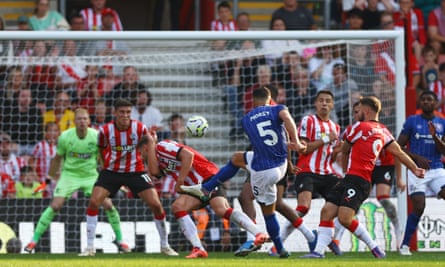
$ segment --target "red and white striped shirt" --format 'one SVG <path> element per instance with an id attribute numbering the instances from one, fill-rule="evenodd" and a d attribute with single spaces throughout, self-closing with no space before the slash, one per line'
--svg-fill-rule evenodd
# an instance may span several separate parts
<path id="1" fill-rule="evenodd" d="M 7 160 L 0 159 L 0 173 L 5 173 L 9 175 L 14 181 L 19 181 L 20 179 L 20 169 L 25 166 L 27 165 L 27 163 L 25 159 L 21 157 L 11 154 Z"/>
<path id="2" fill-rule="evenodd" d="M 11 196 L 13 193 L 15 196 L 16 191 L 15 186 L 15 182 L 8 174 L 4 173 L 0 173 L 0 198 L 7 198 Z"/>
<path id="3" fill-rule="evenodd" d="M 47 142 L 49 141 L 43 140 L 41 141 L 35 145 L 33 152 L 33 156 L 35 160 L 36 171 L 39 177 L 40 182 L 44 182 L 47 177 L 49 170 L 51 160 L 56 154 L 56 144 L 51 144 Z"/>
<path id="4" fill-rule="evenodd" d="M 300 155 L 297 166 L 301 169 L 300 173 L 308 172 L 323 175 L 335 173 L 332 166 L 332 160 L 333 148 L 337 141 L 331 143 L 325 144 L 309 154 Z M 340 126 L 332 121 L 333 120 L 324 121 L 315 115 L 308 115 L 303 118 L 300 124 L 298 131 L 300 138 L 308 140 L 309 143 L 317 140 L 321 140 L 324 136 L 328 136 L 333 131 L 338 137 L 340 130 Z"/>
<path id="5" fill-rule="evenodd" d="M 145 125 L 136 120 L 131 120 L 130 126 L 127 130 L 121 131 L 118 130 L 113 121 L 102 126 L 99 131 L 98 141 L 98 145 L 101 150 L 104 161 L 103 169 L 115 172 L 123 173 L 146 172 L 145 167 L 140 153 L 137 149 L 137 145 L 143 136 L 148 134 L 148 131 Z"/>
<path id="6" fill-rule="evenodd" d="M 227 24 L 224 24 L 221 20 L 217 19 L 219 20 L 213 20 L 211 23 L 211 30 L 214 31 L 237 31 L 238 29 L 238 27 L 235 20 L 231 19 L 229 21 Z"/>
<path id="7" fill-rule="evenodd" d="M 86 30 L 93 31 L 100 31 L 102 26 L 101 13 L 102 12 L 95 13 L 93 9 L 91 8 L 86 8 L 82 10 L 81 10 L 80 14 L 83 16 L 85 23 Z M 113 10 L 113 17 L 114 19 L 112 27 L 113 31 L 123 31 L 123 27 L 121 21 L 117 12 Z"/>
<path id="8" fill-rule="evenodd" d="M 162 179 L 162 183 L 161 186 L 159 194 L 160 193 L 168 193 L 173 196 L 177 196 L 177 192 L 175 190 L 176 181 L 175 180 L 171 175 L 168 175 Z"/>
<path id="9" fill-rule="evenodd" d="M 377 158 L 384 147 L 394 141 L 394 138 L 388 129 L 382 124 L 376 121 L 367 121 L 363 122 L 356 122 L 352 127 L 350 131 L 346 137 L 346 141 L 353 145 L 349 155 L 348 166 L 346 174 L 358 176 L 370 182 L 371 182 L 371 174 L 374 169 Z"/>
<path id="10" fill-rule="evenodd" d="M 444 101 L 442 101 L 445 97 L 445 87 L 442 81 L 438 80 L 430 84 L 430 91 L 433 91 L 437 96 L 439 101 L 437 102 L 441 103 Z M 444 113 L 445 111 L 445 104 L 443 104 L 438 106 L 438 111 L 442 113 Z"/>
<path id="11" fill-rule="evenodd" d="M 178 153 L 184 148 L 190 151 L 194 154 L 192 166 L 184 182 L 185 185 L 194 185 L 200 183 L 209 179 L 218 172 L 218 167 L 214 163 L 210 161 L 206 158 L 200 153 L 190 147 L 176 142 L 171 140 L 163 140 L 156 145 L 156 152 L 159 163 L 159 168 L 168 175 L 172 176 L 176 182 L 178 177 L 181 169 L 181 162 L 178 158 Z"/>
<path id="12" fill-rule="evenodd" d="M 392 154 L 388 152 L 384 149 L 382 149 L 376 161 L 376 166 L 393 166 L 395 163 L 393 154 Z M 352 130 L 353 125 L 349 125 L 346 129 L 342 134 L 340 139 L 342 140 L 346 140 L 346 138 L 350 133 Z"/>

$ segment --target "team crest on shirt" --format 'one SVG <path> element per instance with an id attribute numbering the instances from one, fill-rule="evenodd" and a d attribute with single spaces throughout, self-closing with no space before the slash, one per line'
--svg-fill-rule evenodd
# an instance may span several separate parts
<path id="1" fill-rule="evenodd" d="M 97 146 L 95 142 L 89 142 L 87 145 L 89 150 L 92 150 Z"/>

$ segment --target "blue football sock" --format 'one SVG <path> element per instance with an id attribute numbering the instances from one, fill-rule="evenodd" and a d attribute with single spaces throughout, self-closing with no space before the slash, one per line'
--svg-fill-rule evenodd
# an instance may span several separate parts
<path id="1" fill-rule="evenodd" d="M 280 231 L 280 227 L 277 219 L 275 213 L 267 216 L 264 216 L 267 231 L 270 237 L 273 242 L 278 253 L 280 253 L 283 249 L 283 244 L 280 235 L 279 236 Z"/>
<path id="2" fill-rule="evenodd" d="M 407 220 L 404 237 L 403 240 L 402 245 L 409 245 L 410 239 L 411 241 L 412 236 L 416 230 L 420 219 L 416 214 L 412 213 L 410 213 L 407 219 Z"/>
<path id="3" fill-rule="evenodd" d="M 239 169 L 239 168 L 234 165 L 233 164 L 231 160 L 229 160 L 229 162 L 223 167 L 209 180 L 202 185 L 202 188 L 208 192 L 210 192 L 223 183 L 228 180 L 235 176 Z"/>

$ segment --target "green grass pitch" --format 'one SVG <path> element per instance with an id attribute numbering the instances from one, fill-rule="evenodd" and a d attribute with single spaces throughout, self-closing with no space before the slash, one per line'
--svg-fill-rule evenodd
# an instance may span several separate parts
<path id="1" fill-rule="evenodd" d="M 207 267 L 211 266 L 236 267 L 296 267 L 300 266 L 309 267 L 353 267 L 357 266 L 362 267 L 375 267 L 379 266 L 390 267 L 409 267 L 432 266 L 445 266 L 445 252 L 432 253 L 428 252 L 415 253 L 411 256 L 404 257 L 395 252 L 389 252 L 386 259 L 376 259 L 368 252 L 364 253 L 346 253 L 340 257 L 328 253 L 326 258 L 322 259 L 298 259 L 303 253 L 293 253 L 288 259 L 282 259 L 270 257 L 264 253 L 255 253 L 243 258 L 234 257 L 232 253 L 209 253 L 209 258 L 203 259 L 184 259 L 185 253 L 181 253 L 180 257 L 169 257 L 164 255 L 156 254 L 131 253 L 129 254 L 103 254 L 99 253 L 94 257 L 79 257 L 74 254 L 34 254 L 30 255 L 24 254 L 0 254 L 0 267 L 26 267 L 30 266 L 55 267 L 109 267 L 113 266 L 134 267 L 138 266 L 155 267 L 162 266 Z"/>

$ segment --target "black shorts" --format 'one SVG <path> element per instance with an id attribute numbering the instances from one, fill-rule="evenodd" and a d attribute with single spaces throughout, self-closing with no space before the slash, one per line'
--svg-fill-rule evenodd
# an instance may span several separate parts
<path id="1" fill-rule="evenodd" d="M 375 166 L 375 167 L 372 173 L 372 185 L 379 184 L 386 184 L 390 186 L 393 184 L 395 172 L 395 167 L 393 166 Z"/>
<path id="2" fill-rule="evenodd" d="M 296 176 L 295 181 L 295 187 L 297 195 L 304 191 L 309 191 L 313 194 L 319 193 L 325 200 L 329 192 L 341 179 L 335 175 L 331 174 L 326 175 L 322 175 L 311 173 L 301 173 Z"/>
<path id="3" fill-rule="evenodd" d="M 370 192 L 371 186 L 369 182 L 362 178 L 358 176 L 350 175 L 346 175 L 342 180 L 341 178 L 339 183 L 330 191 L 326 199 L 327 202 L 331 202 L 338 206 L 343 206 L 351 208 L 357 213 L 361 205 L 368 197 Z"/>
<path id="4" fill-rule="evenodd" d="M 146 172 L 120 173 L 114 172 L 107 170 L 102 170 L 99 175 L 97 182 L 96 180 L 95 186 L 100 186 L 108 190 L 111 196 L 114 196 L 121 186 L 127 186 L 135 197 L 141 192 L 147 189 L 154 188 L 153 182 Z"/>

